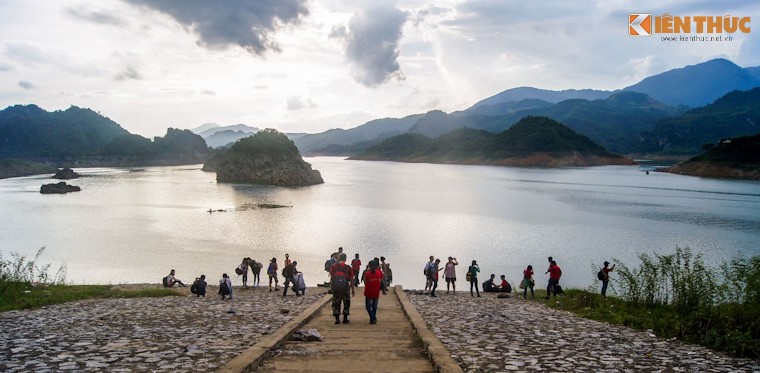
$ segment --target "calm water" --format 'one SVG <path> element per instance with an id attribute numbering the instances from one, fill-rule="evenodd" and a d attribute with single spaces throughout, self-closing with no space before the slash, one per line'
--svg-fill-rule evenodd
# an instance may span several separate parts
<path id="1" fill-rule="evenodd" d="M 233 270 L 245 255 L 263 261 L 275 256 L 280 263 L 286 252 L 297 261 L 310 286 L 326 279 L 322 263 L 340 245 L 350 254 L 359 253 L 364 261 L 383 254 L 391 264 L 395 281 L 411 289 L 424 287 L 422 270 L 429 255 L 459 257 L 460 290 L 465 288 L 464 274 L 471 259 L 478 259 L 483 274 L 506 274 L 511 283 L 520 280 L 522 268 L 531 263 L 536 269 L 538 284 L 543 284 L 547 256 L 554 256 L 564 271 L 563 284 L 586 288 L 596 277 L 591 265 L 614 257 L 633 263 L 638 253 L 668 252 L 677 246 L 688 246 L 714 261 L 741 255 L 760 254 L 760 183 L 704 179 L 659 173 L 643 174 L 638 167 L 607 167 L 557 170 L 351 161 L 334 158 L 307 158 L 322 174 L 326 184 L 299 189 L 215 183 L 215 174 L 201 172 L 199 166 L 134 169 L 77 169 L 86 176 L 72 182 L 83 191 L 66 195 L 39 195 L 39 186 L 54 180 L 41 176 L 0 180 L 0 251 L 6 259 L 11 251 L 33 256 L 39 247 L 47 246 L 41 262 L 68 265 L 67 280 L 73 283 L 124 283 L 157 282 L 173 267 L 184 281 L 204 273 L 214 281 L 224 272 L 232 274 L 234 284 L 240 283 Z M 236 206 L 264 202 L 293 206 L 280 209 L 235 211 Z M 208 213 L 208 209 L 224 209 L 228 212 Z"/>

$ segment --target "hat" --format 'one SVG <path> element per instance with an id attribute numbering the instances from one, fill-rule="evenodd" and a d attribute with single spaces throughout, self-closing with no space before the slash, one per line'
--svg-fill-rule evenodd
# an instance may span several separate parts
<path id="1" fill-rule="evenodd" d="M 609 265 L 609 263 L 610 262 L 606 261 L 604 263 L 605 267 L 607 265 Z"/>

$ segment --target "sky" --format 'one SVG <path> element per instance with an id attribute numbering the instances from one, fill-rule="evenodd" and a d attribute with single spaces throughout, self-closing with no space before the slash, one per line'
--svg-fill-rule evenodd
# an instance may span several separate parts
<path id="1" fill-rule="evenodd" d="M 760 22 L 760 1 L 543 0 L 381 0 L 0 0 L 0 108 L 20 104 L 35 104 L 47 110 L 63 110 L 72 105 L 96 110 L 131 132 L 149 137 L 164 135 L 167 127 L 193 128 L 205 123 L 242 124 L 283 131 L 317 133 L 333 128 L 352 128 L 375 118 L 398 117 L 435 110 L 456 111 L 509 88 L 524 86 L 558 90 L 587 88 L 612 90 L 631 85 L 650 75 L 716 58 L 726 58 L 743 67 L 760 66 L 760 23 L 753 32 L 732 34 L 734 40 L 715 43 L 662 41 L 659 36 L 637 37 L 627 35 L 629 13 L 684 15 L 749 16 Z"/>

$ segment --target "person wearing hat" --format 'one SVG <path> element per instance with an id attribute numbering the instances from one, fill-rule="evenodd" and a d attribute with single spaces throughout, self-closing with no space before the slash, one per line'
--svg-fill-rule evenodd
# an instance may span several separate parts
<path id="1" fill-rule="evenodd" d="M 602 268 L 603 276 L 601 294 L 604 297 L 606 297 L 606 292 L 609 280 L 609 272 L 613 271 L 615 267 L 614 263 L 613 266 L 609 267 L 610 262 L 606 261 L 605 260 L 603 270 Z"/>

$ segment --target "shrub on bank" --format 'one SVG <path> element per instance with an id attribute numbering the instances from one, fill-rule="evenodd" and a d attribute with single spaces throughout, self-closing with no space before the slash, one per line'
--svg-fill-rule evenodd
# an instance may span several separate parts
<path id="1" fill-rule="evenodd" d="M 14 253 L 9 260 L 4 260 L 0 252 L 0 311 L 27 309 L 85 299 L 98 298 L 114 298 L 153 297 L 177 295 L 177 293 L 169 289 L 158 288 L 133 291 L 116 290 L 109 285 L 65 285 L 66 266 L 62 266 L 51 276 L 50 271 L 50 264 L 39 266 L 38 261 L 46 248 L 42 246 L 33 259 Z"/>
<path id="2" fill-rule="evenodd" d="M 664 255 L 640 255 L 640 264 L 632 269 L 616 259 L 616 273 L 610 281 L 619 297 L 604 298 L 593 290 L 568 290 L 561 301 L 549 303 L 554 307 L 572 311 L 583 317 L 650 331 L 662 338 L 677 338 L 686 342 L 698 344 L 739 357 L 760 358 L 760 280 L 760 257 L 737 258 L 716 267 L 706 265 L 701 255 L 692 253 L 689 248 L 676 248 L 675 253 Z"/>

